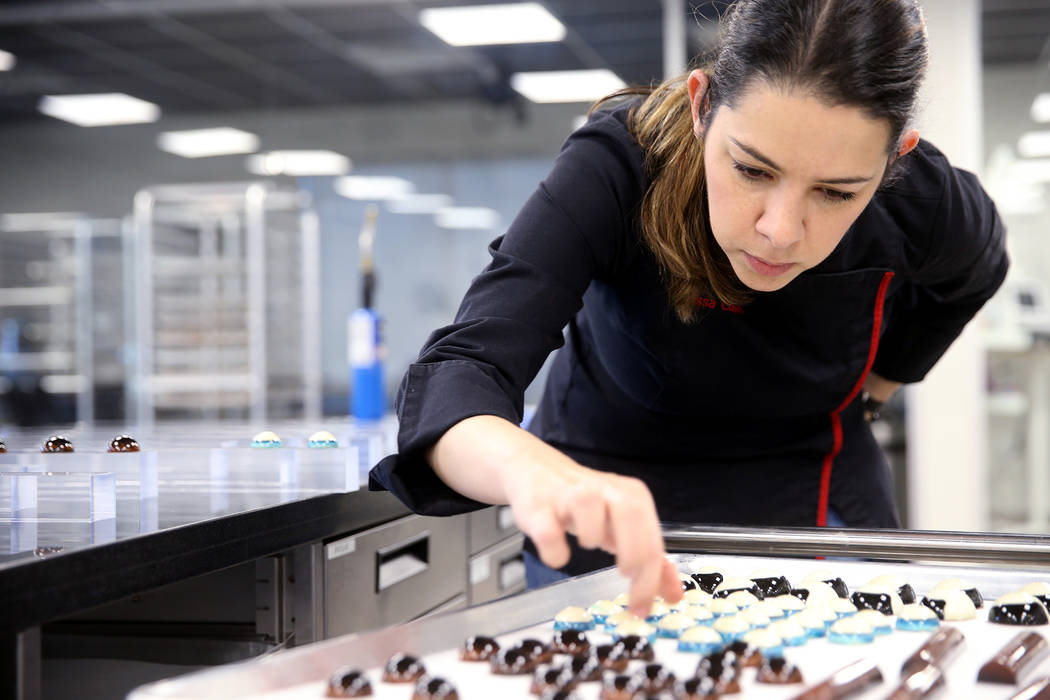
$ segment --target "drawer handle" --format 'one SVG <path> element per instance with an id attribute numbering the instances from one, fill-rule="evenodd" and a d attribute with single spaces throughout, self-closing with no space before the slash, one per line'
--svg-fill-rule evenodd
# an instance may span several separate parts
<path id="1" fill-rule="evenodd" d="M 498 578 L 500 590 L 504 591 L 518 587 L 524 583 L 526 577 L 523 553 L 519 552 L 511 556 L 503 559 L 499 562 L 498 571 Z"/>
<path id="2" fill-rule="evenodd" d="M 515 524 L 513 512 L 510 506 L 497 506 L 497 520 L 499 529 L 504 531 L 513 529 L 515 528 Z"/>
<path id="3" fill-rule="evenodd" d="M 376 554 L 376 592 L 378 593 L 402 581 L 426 571 L 429 567 L 429 532 L 425 532 L 413 538 L 396 545 L 378 550 Z"/>

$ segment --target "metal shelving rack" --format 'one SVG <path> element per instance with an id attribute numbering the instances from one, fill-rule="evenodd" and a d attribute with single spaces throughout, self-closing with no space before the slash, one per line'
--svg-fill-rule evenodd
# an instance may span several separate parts
<path id="1" fill-rule="evenodd" d="M 65 212 L 0 215 L 0 370 L 8 381 L 27 381 L 45 393 L 75 395 L 77 421 L 92 421 L 95 415 L 95 390 L 99 381 L 116 386 L 123 380 L 122 359 L 123 347 L 122 290 L 121 221 L 95 218 Z"/>
<path id="2" fill-rule="evenodd" d="M 320 334 L 319 225 L 307 194 L 265 181 L 254 182 L 152 186 L 137 192 L 134 202 L 134 222 L 126 248 L 131 279 L 130 324 L 134 331 L 134 353 L 127 372 L 129 415 L 142 424 L 158 418 L 233 418 L 257 421 L 293 417 L 316 418 L 320 416 Z"/>

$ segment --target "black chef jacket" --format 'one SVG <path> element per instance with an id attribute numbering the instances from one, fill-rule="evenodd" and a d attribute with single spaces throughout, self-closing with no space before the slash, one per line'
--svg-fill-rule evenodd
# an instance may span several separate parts
<path id="1" fill-rule="evenodd" d="M 661 520 L 746 525 L 823 525 L 830 506 L 851 526 L 899 527 L 888 466 L 861 414 L 859 393 L 869 370 L 897 382 L 920 381 L 1004 279 L 1007 268 L 1003 226 L 989 197 L 972 174 L 953 168 L 936 148 L 923 140 L 906 158 L 903 177 L 878 192 L 829 257 L 776 292 L 760 293 L 743 308 L 698 297 L 699 320 L 688 324 L 679 321 L 667 297 L 658 265 L 641 238 L 637 214 L 647 186 L 642 150 L 626 126 L 629 104 L 596 115 L 568 138 L 551 171 L 505 233 L 491 244 L 492 263 L 472 282 L 453 324 L 433 332 L 403 380 L 395 402 L 400 420 L 399 453 L 383 460 L 371 472 L 370 487 L 389 489 L 415 512 L 438 515 L 462 512 L 483 506 L 445 487 L 425 461 L 424 453 L 450 426 L 470 416 L 491 413 L 518 424 L 523 417 L 523 392 L 551 351 L 565 344 L 553 361 L 530 431 L 586 466 L 638 477 L 650 487 Z M 574 548 L 570 574 L 610 563 L 611 559 Z"/>

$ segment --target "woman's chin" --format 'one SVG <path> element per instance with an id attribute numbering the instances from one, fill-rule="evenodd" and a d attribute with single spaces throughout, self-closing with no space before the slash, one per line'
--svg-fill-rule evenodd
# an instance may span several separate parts
<path id="1" fill-rule="evenodd" d="M 742 266 L 733 265 L 734 270 L 742 283 L 754 292 L 773 292 L 782 289 L 796 277 L 799 273 L 797 266 L 780 275 L 774 276 L 768 276 L 757 274 L 745 265 Z"/>

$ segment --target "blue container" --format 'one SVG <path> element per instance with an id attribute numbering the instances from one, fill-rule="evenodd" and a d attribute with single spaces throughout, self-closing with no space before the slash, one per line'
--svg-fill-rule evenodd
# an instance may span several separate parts
<path id="1" fill-rule="evenodd" d="M 384 351 L 381 334 L 379 317 L 373 309 L 363 308 L 355 310 L 351 315 L 348 323 L 349 349 L 349 360 L 352 377 L 350 408 L 351 415 L 360 420 L 378 420 L 384 415 L 385 409 L 382 362 Z"/>

